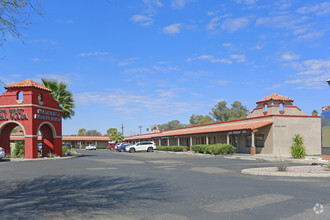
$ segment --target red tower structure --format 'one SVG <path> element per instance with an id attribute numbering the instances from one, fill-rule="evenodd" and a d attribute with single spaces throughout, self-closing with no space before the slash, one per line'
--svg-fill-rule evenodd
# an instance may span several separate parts
<path id="1" fill-rule="evenodd" d="M 25 144 L 25 158 L 38 158 L 38 133 L 42 134 L 42 155 L 46 157 L 50 152 L 62 157 L 62 112 L 60 107 L 54 98 L 50 94 L 51 90 L 29 79 L 23 81 L 12 84 L 5 87 L 6 91 L 0 97 L 0 147 L 4 148 L 6 154 L 10 154 L 10 134 L 15 127 L 20 126 L 24 132 Z"/>

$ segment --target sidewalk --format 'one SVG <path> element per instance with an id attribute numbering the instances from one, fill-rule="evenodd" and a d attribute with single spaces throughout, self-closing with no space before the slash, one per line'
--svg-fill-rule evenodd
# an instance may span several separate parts
<path id="1" fill-rule="evenodd" d="M 253 160 L 254 159 L 259 160 L 263 160 L 273 162 L 283 161 L 284 162 L 300 164 L 307 164 L 311 165 L 313 163 L 321 164 L 325 164 L 329 162 L 330 161 L 322 160 L 320 155 L 310 156 L 306 156 L 305 158 L 301 159 L 294 159 L 293 157 L 289 156 L 277 156 L 270 154 L 259 154 L 255 155 L 243 154 L 234 154 L 236 155 L 231 155 L 225 156 L 225 158 L 234 159 L 249 159 Z"/>

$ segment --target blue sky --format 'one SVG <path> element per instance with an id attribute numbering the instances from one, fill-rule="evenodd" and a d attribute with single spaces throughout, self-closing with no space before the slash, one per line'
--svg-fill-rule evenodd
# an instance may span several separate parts
<path id="1" fill-rule="evenodd" d="M 24 44 L 18 40 L 10 39 L 0 50 L 0 78 L 4 83 L 9 84 L 29 78 L 40 83 L 40 77 L 65 81 L 73 93 L 76 104 L 76 115 L 71 119 L 63 120 L 63 134 L 76 134 L 79 128 L 96 129 L 105 134 L 107 129 L 112 127 L 120 129 L 122 122 L 125 128 L 125 136 L 139 132 L 139 125 L 143 126 L 142 131 L 156 123 L 161 124 L 176 119 L 188 124 L 191 114 L 208 114 L 213 106 L 219 101 L 225 100 L 229 105 L 236 100 L 240 101 L 252 111 L 258 100 L 276 92 L 294 99 L 297 106 L 310 115 L 314 108 L 320 112 L 322 106 L 330 105 L 330 88 L 325 82 L 330 76 L 330 1 L 268 0 L 138 0 L 131 1 L 117 0 L 105 0 L 55 1 L 41 1 L 46 17 L 32 16 L 33 22 L 29 30 L 23 32 Z"/>

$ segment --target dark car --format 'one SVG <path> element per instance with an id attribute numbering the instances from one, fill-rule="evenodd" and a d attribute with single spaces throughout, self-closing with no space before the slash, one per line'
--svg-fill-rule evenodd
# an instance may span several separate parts
<path id="1" fill-rule="evenodd" d="M 122 152 L 126 151 L 125 147 L 129 146 L 131 144 L 123 144 L 119 147 L 118 148 L 117 150 L 120 152 Z"/>

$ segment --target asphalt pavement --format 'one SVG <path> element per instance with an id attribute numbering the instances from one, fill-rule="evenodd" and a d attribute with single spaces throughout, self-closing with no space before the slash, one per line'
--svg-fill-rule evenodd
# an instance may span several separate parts
<path id="1" fill-rule="evenodd" d="M 231 159 L 220 156 L 206 156 L 162 153 L 158 152 L 148 153 L 143 152 L 131 153 L 122 153 L 108 150 L 86 151 L 79 151 L 84 156 L 66 160 L 53 160 L 16 162 L 0 161 L 0 219 L 155 219 L 287 219 L 330 219 L 330 178 L 273 177 L 267 176 L 256 176 L 241 174 L 242 169 L 258 167 L 275 166 L 272 162 L 253 160 Z"/>

